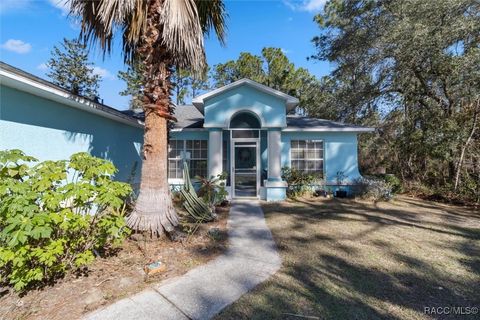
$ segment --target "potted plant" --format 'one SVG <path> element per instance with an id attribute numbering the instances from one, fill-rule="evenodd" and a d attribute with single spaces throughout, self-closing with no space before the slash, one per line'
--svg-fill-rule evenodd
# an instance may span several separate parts
<path id="1" fill-rule="evenodd" d="M 347 192 L 344 188 L 344 181 L 345 181 L 347 177 L 344 173 L 343 171 L 338 171 L 336 175 L 336 180 L 338 188 L 335 192 L 335 197 L 342 198 L 346 198 L 347 196 Z"/>

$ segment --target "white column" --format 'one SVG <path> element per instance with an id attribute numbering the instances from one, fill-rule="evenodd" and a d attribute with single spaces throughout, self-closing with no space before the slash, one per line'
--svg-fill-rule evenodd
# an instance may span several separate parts
<path id="1" fill-rule="evenodd" d="M 268 133 L 268 181 L 281 181 L 281 134 L 280 130 L 269 130 Z"/>
<path id="2" fill-rule="evenodd" d="M 221 129 L 214 129 L 209 131 L 208 150 L 208 177 L 216 176 L 222 173 L 222 159 L 223 133 Z"/>

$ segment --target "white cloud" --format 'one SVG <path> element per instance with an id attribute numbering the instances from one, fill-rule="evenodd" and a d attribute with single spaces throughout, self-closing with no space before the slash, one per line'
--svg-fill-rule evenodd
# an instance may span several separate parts
<path id="1" fill-rule="evenodd" d="M 69 13 L 70 9 L 70 0 L 48 0 L 51 5 L 61 10 L 62 12 L 62 14 L 66 15 Z"/>
<path id="2" fill-rule="evenodd" d="M 283 48 L 281 48 L 282 53 L 286 55 L 287 54 L 291 51 L 290 50 Z"/>
<path id="3" fill-rule="evenodd" d="M 23 9 L 28 6 L 31 2 L 31 0 L 1 0 L 0 3 L 0 13 L 4 13 L 8 11 L 11 11 L 19 9 Z"/>
<path id="4" fill-rule="evenodd" d="M 306 0 L 298 1 L 288 0 L 284 0 L 283 3 L 292 10 L 299 11 L 318 12 L 322 10 L 327 0 Z"/>
<path id="5" fill-rule="evenodd" d="M 4 49 L 21 54 L 23 54 L 28 53 L 31 49 L 32 48 L 31 44 L 23 42 L 22 40 L 9 39 L 3 44 L 0 46 Z"/>
<path id="6" fill-rule="evenodd" d="M 114 80 L 115 78 L 108 70 L 97 66 L 94 66 L 93 70 L 93 74 L 99 75 L 101 78 L 110 80 Z"/>
<path id="7" fill-rule="evenodd" d="M 48 70 L 48 67 L 46 63 L 42 63 L 38 65 L 37 68 L 39 70 L 44 71 Z"/>
<path id="8" fill-rule="evenodd" d="M 311 12 L 318 11 L 322 10 L 326 2 L 326 0 L 309 0 L 304 2 L 303 9 Z"/>

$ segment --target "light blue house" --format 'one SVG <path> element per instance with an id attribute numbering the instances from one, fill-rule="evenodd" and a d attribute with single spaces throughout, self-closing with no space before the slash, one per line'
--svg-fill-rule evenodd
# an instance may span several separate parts
<path id="1" fill-rule="evenodd" d="M 341 172 L 345 175 L 347 184 L 360 176 L 357 157 L 357 135 L 374 129 L 348 125 L 319 119 L 290 115 L 298 104 L 298 99 L 268 87 L 247 79 L 243 79 L 200 96 L 193 99 L 193 106 L 179 106 L 176 110 L 177 123 L 172 131 L 169 158 L 169 177 L 172 184 L 182 184 L 181 162 L 185 159 L 189 160 L 193 176 L 200 175 L 214 176 L 224 172 L 228 173 L 227 185 L 231 197 L 249 197 L 265 199 L 269 201 L 285 199 L 287 184 L 282 179 L 281 168 L 287 166 L 323 177 L 327 185 L 335 186 L 337 182 L 337 173 Z"/>
<path id="2" fill-rule="evenodd" d="M 173 187 L 183 184 L 182 162 L 188 161 L 191 176 L 216 176 L 223 172 L 228 172 L 227 185 L 231 198 L 249 197 L 272 201 L 285 199 L 287 184 L 282 178 L 282 167 L 287 166 L 322 177 L 327 186 L 336 188 L 338 172 L 344 173 L 346 185 L 360 176 L 357 157 L 357 134 L 375 129 L 343 124 L 325 120 L 290 115 L 298 104 L 298 99 L 247 79 L 243 79 L 195 98 L 191 106 L 178 106 L 175 111 L 177 121 L 171 131 L 168 159 L 169 163 L 169 182 Z M 88 151 L 95 155 L 111 159 L 120 170 L 118 178 L 124 180 L 132 178 L 136 183 L 140 164 L 140 153 L 143 130 L 142 114 L 132 111 L 120 112 L 112 108 L 72 95 L 50 83 L 7 65 L 1 63 L 0 120 L 0 149 L 18 148 L 40 159 L 63 159 L 78 151 Z"/>

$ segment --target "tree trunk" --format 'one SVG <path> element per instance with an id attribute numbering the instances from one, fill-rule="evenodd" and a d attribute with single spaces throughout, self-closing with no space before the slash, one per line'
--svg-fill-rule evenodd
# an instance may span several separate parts
<path id="1" fill-rule="evenodd" d="M 171 232 L 178 223 L 178 217 L 174 208 L 168 181 L 167 155 L 168 141 L 168 120 L 173 119 L 171 115 L 170 101 L 171 85 L 170 78 L 172 71 L 171 56 L 161 44 L 161 27 L 159 13 L 163 0 L 150 0 L 148 9 L 147 30 L 138 48 L 137 53 L 143 64 L 145 69 L 144 109 L 145 113 L 145 128 L 140 190 L 134 209 L 127 219 L 128 226 L 134 230 L 150 232 L 152 236 L 160 236 L 167 232 Z"/>
<path id="2" fill-rule="evenodd" d="M 480 102 L 480 100 L 477 100 L 476 103 L 473 116 L 472 125 L 469 136 L 462 147 L 460 156 L 458 161 L 455 178 L 454 190 L 457 191 L 460 180 L 460 176 L 464 158 L 466 150 L 473 138 L 476 130 L 479 110 Z"/>

